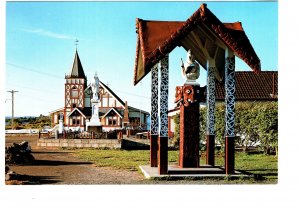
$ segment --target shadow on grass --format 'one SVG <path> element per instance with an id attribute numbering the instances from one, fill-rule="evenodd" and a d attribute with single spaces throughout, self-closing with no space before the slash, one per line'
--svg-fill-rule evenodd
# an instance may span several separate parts
<path id="1" fill-rule="evenodd" d="M 34 162 L 30 164 L 26 164 L 26 165 L 37 166 L 51 166 L 68 165 L 92 165 L 92 162 L 72 162 L 64 161 L 48 160 L 35 160 Z"/>
<path id="2" fill-rule="evenodd" d="M 128 150 L 150 150 L 150 145 L 149 145 L 142 143 L 125 139 L 123 139 L 121 145 L 121 149 Z"/>

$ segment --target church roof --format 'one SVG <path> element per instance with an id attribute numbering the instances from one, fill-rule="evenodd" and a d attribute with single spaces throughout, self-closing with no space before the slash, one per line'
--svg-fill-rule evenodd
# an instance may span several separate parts
<path id="1" fill-rule="evenodd" d="M 120 102 L 123 107 L 125 107 L 125 104 L 123 100 L 115 94 L 113 90 L 111 89 L 106 85 L 102 82 L 100 80 L 100 84 L 105 90 L 106 88 L 106 92 L 107 91 L 119 102 Z"/>
<path id="2" fill-rule="evenodd" d="M 233 51 L 235 55 L 242 59 L 245 63 L 249 65 L 254 72 L 258 73 L 260 70 L 260 61 L 242 27 L 241 22 L 229 23 L 222 23 L 206 6 L 206 4 L 202 4 L 198 10 L 188 19 L 184 22 L 174 21 L 153 21 L 137 19 L 136 23 L 137 33 L 138 34 L 134 73 L 134 86 L 150 72 L 151 68 L 174 49 L 177 46 L 183 46 L 186 50 L 191 49 L 197 61 L 206 69 L 206 65 L 208 56 L 215 59 L 216 63 L 217 72 L 216 76 L 219 81 L 222 81 L 224 75 L 225 59 L 225 49 L 228 48 Z M 206 52 L 202 51 L 204 48 Z"/>
<path id="3" fill-rule="evenodd" d="M 74 60 L 71 71 L 70 72 L 68 75 L 65 76 L 68 78 L 82 78 L 86 79 L 86 77 L 81 63 L 78 53 L 76 48 L 76 50 Z"/>

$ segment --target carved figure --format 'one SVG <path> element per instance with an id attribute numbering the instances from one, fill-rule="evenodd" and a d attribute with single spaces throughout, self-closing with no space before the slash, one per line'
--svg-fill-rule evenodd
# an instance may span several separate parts
<path id="1" fill-rule="evenodd" d="M 187 53 L 187 56 L 185 64 L 181 58 L 182 63 L 181 66 L 182 70 L 182 74 L 183 76 L 186 80 L 185 84 L 199 84 L 195 82 L 199 78 L 200 74 L 200 66 L 195 60 L 195 58 L 190 49 L 189 49 Z"/>
<path id="2" fill-rule="evenodd" d="M 99 91 L 99 79 L 96 73 L 93 79 L 92 78 L 91 86 L 93 95 L 92 99 L 94 100 L 98 100 L 99 99 L 98 95 Z"/>

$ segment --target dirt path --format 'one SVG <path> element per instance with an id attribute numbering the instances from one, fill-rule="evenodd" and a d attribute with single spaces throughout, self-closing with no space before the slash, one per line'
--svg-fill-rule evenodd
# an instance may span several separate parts
<path id="1" fill-rule="evenodd" d="M 6 137 L 6 146 L 14 142 L 18 143 L 24 140 L 27 140 L 32 148 L 32 154 L 36 160 L 33 164 L 27 165 L 20 165 L 10 166 L 10 169 L 23 176 L 24 179 L 29 179 L 34 184 L 137 184 L 143 182 L 144 178 L 140 173 L 122 170 L 118 170 L 107 168 L 102 168 L 94 166 L 91 162 L 84 162 L 73 155 L 74 151 L 54 149 L 43 149 L 36 147 L 36 137 Z"/>

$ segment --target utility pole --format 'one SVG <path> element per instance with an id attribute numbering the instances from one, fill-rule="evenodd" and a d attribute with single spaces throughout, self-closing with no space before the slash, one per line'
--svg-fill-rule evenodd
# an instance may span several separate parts
<path id="1" fill-rule="evenodd" d="M 19 91 L 12 90 L 10 91 L 6 91 L 12 94 L 12 112 L 11 125 L 11 129 L 15 128 L 14 127 L 14 93 L 18 92 Z"/>

